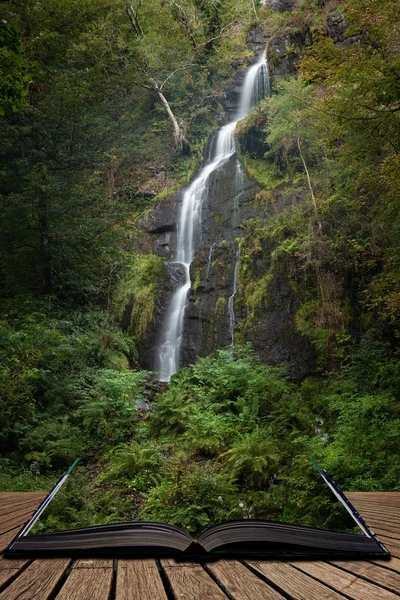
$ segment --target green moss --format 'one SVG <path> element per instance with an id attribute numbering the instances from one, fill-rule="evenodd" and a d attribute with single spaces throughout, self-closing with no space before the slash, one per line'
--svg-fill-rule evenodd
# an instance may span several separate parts
<path id="1" fill-rule="evenodd" d="M 192 283 L 192 287 L 194 291 L 196 291 L 201 282 L 202 268 L 200 265 L 199 267 L 195 268 L 193 273 L 192 274 L 193 278 Z"/>
<path id="2" fill-rule="evenodd" d="M 243 165 L 248 175 L 256 181 L 266 189 L 270 189 L 277 186 L 278 184 L 289 181 L 289 177 L 287 174 L 284 176 L 278 173 L 273 164 L 265 159 L 254 159 L 247 155 L 242 155 L 241 157 Z"/>
<path id="3" fill-rule="evenodd" d="M 215 309 L 215 313 L 220 317 L 224 312 L 224 311 L 226 300 L 224 297 L 219 297 L 216 302 Z"/>
<path id="4" fill-rule="evenodd" d="M 129 258 L 124 275 L 118 283 L 115 289 L 112 302 L 112 312 L 121 320 L 127 313 L 127 306 L 132 305 L 129 316 L 129 324 L 125 324 L 130 332 L 140 338 L 144 337 L 148 326 L 153 317 L 157 285 L 159 284 L 163 276 L 163 262 L 162 258 L 153 254 L 133 254 Z"/>

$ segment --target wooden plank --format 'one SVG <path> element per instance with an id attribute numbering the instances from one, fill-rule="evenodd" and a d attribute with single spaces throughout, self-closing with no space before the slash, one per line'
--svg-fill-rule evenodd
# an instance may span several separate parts
<path id="1" fill-rule="evenodd" d="M 388 560 L 381 560 L 375 559 L 371 560 L 371 562 L 382 567 L 383 568 L 391 569 L 399 572 L 400 574 L 400 559 L 392 557 Z"/>
<path id="2" fill-rule="evenodd" d="M 380 531 L 386 535 L 395 539 L 400 539 L 400 527 L 396 527 L 389 523 L 386 523 L 377 519 L 372 520 L 368 518 L 368 525 L 373 532 L 377 533 Z"/>
<path id="3" fill-rule="evenodd" d="M 21 569 L 29 563 L 29 561 L 25 559 L 8 560 L 1 556 L 0 559 L 0 587 L 4 586 L 18 574 Z"/>
<path id="4" fill-rule="evenodd" d="M 383 507 L 386 510 L 392 512 L 398 512 L 400 507 L 400 501 L 392 502 L 386 502 L 383 500 L 375 500 L 375 501 L 368 499 L 365 500 L 359 500 L 353 503 L 353 504 L 357 509 L 362 508 L 366 510 L 376 511 Z"/>
<path id="5" fill-rule="evenodd" d="M 22 528 L 22 526 L 26 523 L 29 518 L 30 513 L 25 513 L 24 517 L 20 515 L 19 516 L 15 516 L 7 521 L 1 524 L 0 525 L 0 535 L 1 535 L 17 527 Z"/>
<path id="6" fill-rule="evenodd" d="M 95 560 L 87 561 L 81 560 L 75 564 L 60 591 L 56 596 L 56 600 L 108 600 L 111 590 L 113 574 L 113 560 Z"/>
<path id="7" fill-rule="evenodd" d="M 63 576 L 70 562 L 70 559 L 47 559 L 43 560 L 38 560 L 34 562 L 14 581 L 0 594 L 0 600 L 47 600 L 53 593 L 62 576 Z"/>
<path id="8" fill-rule="evenodd" d="M 283 600 L 285 598 L 238 561 L 230 560 L 231 561 L 222 560 L 217 562 L 208 564 L 207 569 L 211 571 L 220 584 L 237 600 Z"/>
<path id="9" fill-rule="evenodd" d="M 333 561 L 330 563 L 356 575 L 361 576 L 377 584 L 388 588 L 396 592 L 400 592 L 400 574 L 370 563 L 365 561 Z"/>
<path id="10" fill-rule="evenodd" d="M 7 569 L 9 570 L 4 570 L 0 571 L 0 588 L 3 588 L 9 582 L 18 574 L 19 570 L 20 569 Z"/>
<path id="11" fill-rule="evenodd" d="M 400 492 L 345 492 L 346 496 L 356 498 L 387 498 L 390 500 L 396 501 L 400 500 Z"/>
<path id="12" fill-rule="evenodd" d="M 29 559 L 9 559 L 5 558 L 2 554 L 2 556 L 0 556 L 0 571 L 2 570 L 15 569 L 15 568 L 19 569 L 23 567 L 28 561 L 29 563 Z"/>
<path id="13" fill-rule="evenodd" d="M 6 493 L 2 492 L 4 493 L 0 493 L 0 513 L 8 509 L 13 506 L 18 506 L 35 503 L 38 505 L 43 501 L 47 494 L 42 492 L 36 493 L 26 492 L 10 493 Z"/>
<path id="14" fill-rule="evenodd" d="M 289 564 L 281 562 L 270 561 L 260 561 L 262 562 L 248 563 L 256 570 L 277 586 L 294 600 L 343 600 L 343 596 L 337 592 L 316 581 L 304 573 L 299 571 Z"/>
<path id="15" fill-rule="evenodd" d="M 400 503 L 400 492 L 345 492 L 346 496 L 351 500 L 351 502 L 364 499 L 369 499 L 374 500 L 378 499 L 378 501 L 385 501 L 395 503 Z"/>
<path id="16" fill-rule="evenodd" d="M 392 592 L 384 589 L 372 583 L 366 581 L 352 574 L 326 563 L 306 561 L 300 562 L 296 563 L 296 568 L 341 592 L 354 600 L 394 600 L 399 597 Z"/>
<path id="17" fill-rule="evenodd" d="M 381 533 L 377 534 L 378 539 L 382 541 L 385 545 L 389 545 L 400 550 L 400 540 L 399 540 L 392 538 L 386 536 Z"/>
<path id="18" fill-rule="evenodd" d="M 355 506 L 359 506 L 370 507 L 374 509 L 384 506 L 386 508 L 393 510 L 400 509 L 400 497 L 396 495 L 393 499 L 391 496 L 383 497 L 377 497 L 373 496 L 366 498 L 361 498 L 357 497 L 355 500 L 349 499 Z"/>
<path id="19" fill-rule="evenodd" d="M 400 519 L 399 510 L 388 511 L 384 506 L 381 506 L 379 510 L 368 510 L 364 508 L 358 511 L 366 522 L 369 519 L 378 519 L 379 522 L 383 521 L 385 523 L 393 524 L 397 526 L 399 525 Z"/>
<path id="20" fill-rule="evenodd" d="M 364 507 L 364 508 L 361 507 L 358 509 L 364 520 L 371 518 L 377 518 L 378 520 L 382 520 L 388 523 L 393 523 L 396 525 L 398 525 L 400 521 L 400 517 L 398 509 L 389 509 L 386 507 L 382 506 L 379 508 L 373 509 Z"/>
<path id="21" fill-rule="evenodd" d="M 164 569 L 176 598 L 180 600 L 226 600 L 227 596 L 217 585 L 200 565 L 196 564 L 189 566 L 170 566 L 166 565 Z"/>
<path id="22" fill-rule="evenodd" d="M 381 509 L 376 511 L 369 510 L 365 509 L 359 510 L 359 512 L 365 521 L 372 520 L 377 520 L 380 522 L 398 527 L 400 522 L 400 517 L 398 511 L 392 512 L 387 511 L 386 507 L 381 507 Z"/>
<path id="23" fill-rule="evenodd" d="M 17 526 L 17 527 L 7 532 L 0 535 L 0 552 L 3 552 L 7 547 L 20 530 L 22 526 Z"/>
<path id="24" fill-rule="evenodd" d="M 36 501 L 21 501 L 16 503 L 0 505 L 0 515 L 6 515 L 12 512 L 26 508 L 32 512 L 36 509 L 36 507 L 40 505 L 40 501 L 34 500 Z"/>
<path id="25" fill-rule="evenodd" d="M 23 508 L 17 507 L 11 508 L 8 513 L 0 513 L 0 526 L 5 523 L 15 518 L 25 519 L 25 521 L 29 519 L 30 515 L 34 512 L 36 505 L 30 505 L 26 506 L 21 507 Z"/>
<path id="26" fill-rule="evenodd" d="M 161 562 L 162 566 L 164 567 L 168 566 L 173 567 L 191 567 L 198 566 L 199 562 L 184 561 L 180 561 L 182 560 L 176 561 L 175 559 L 171 558 L 170 559 L 166 558 L 168 559 L 162 559 Z"/>
<path id="27" fill-rule="evenodd" d="M 47 494 L 47 492 L 0 492 L 0 502 L 6 501 L 10 501 L 18 499 L 34 498 L 36 499 L 42 497 L 44 498 Z"/>
<path id="28" fill-rule="evenodd" d="M 113 569 L 113 559 L 78 559 L 73 565 L 72 569 L 78 569 L 83 568 L 81 569 L 98 568 L 108 568 Z"/>
<path id="29" fill-rule="evenodd" d="M 392 556 L 396 558 L 400 558 L 400 550 L 398 547 L 394 546 L 392 546 L 389 542 L 385 541 L 384 540 L 384 544 L 391 554 L 391 556 Z"/>
<path id="30" fill-rule="evenodd" d="M 164 588 L 156 562 L 150 559 L 140 560 L 132 560 L 124 559 L 118 561 L 116 592 L 116 600 L 167 600 L 167 595 Z"/>

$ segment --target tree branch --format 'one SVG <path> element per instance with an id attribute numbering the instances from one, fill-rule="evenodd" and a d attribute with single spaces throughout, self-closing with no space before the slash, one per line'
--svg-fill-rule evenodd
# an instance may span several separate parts
<path id="1" fill-rule="evenodd" d="M 169 74 L 159 87 L 159 90 L 162 90 L 163 87 L 167 81 L 171 78 L 178 72 L 186 69 L 191 67 L 192 66 L 198 66 L 194 63 L 190 63 L 192 64 L 185 65 L 176 69 L 176 70 Z"/>
<path id="2" fill-rule="evenodd" d="M 309 173 L 301 148 L 299 137 L 297 137 L 297 144 L 301 160 L 302 160 L 303 166 L 306 173 L 306 175 L 311 196 L 315 214 L 316 220 L 317 218 L 318 226 L 320 231 L 322 230 L 322 226 L 320 221 L 319 218 L 317 205 Z"/>

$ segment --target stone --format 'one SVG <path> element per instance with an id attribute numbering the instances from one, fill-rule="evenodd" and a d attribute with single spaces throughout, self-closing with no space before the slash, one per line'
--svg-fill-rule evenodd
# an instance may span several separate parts
<path id="1" fill-rule="evenodd" d="M 270 36 L 269 30 L 271 26 L 271 22 L 265 22 L 260 25 L 252 27 L 249 31 L 246 36 L 246 44 L 254 53 L 255 57 L 259 56 L 266 48 L 266 44 Z"/>
<path id="2" fill-rule="evenodd" d="M 258 308 L 256 316 L 246 331 L 245 341 L 251 341 L 255 351 L 262 361 L 272 365 L 285 365 L 287 374 L 295 380 L 300 380 L 315 370 L 316 353 L 315 349 L 307 339 L 297 331 L 294 318 L 295 314 L 299 308 L 299 302 L 287 279 L 287 274 L 283 273 L 274 275 L 268 287 L 268 301 Z"/>
<path id="3" fill-rule="evenodd" d="M 346 31 L 348 27 L 348 24 L 345 19 L 344 15 L 335 12 L 329 14 L 327 18 L 327 23 L 326 28 L 328 36 L 331 37 L 335 44 L 344 42 L 345 38 L 344 36 Z"/>
<path id="4" fill-rule="evenodd" d="M 306 34 L 297 29 L 290 27 L 280 28 L 270 41 L 268 47 L 268 62 L 271 74 L 273 75 L 274 80 L 278 80 L 282 78 L 287 78 L 295 76 L 297 72 L 297 66 L 300 61 L 307 42 L 309 43 Z"/>
<path id="5" fill-rule="evenodd" d="M 177 213 L 176 209 L 178 200 L 181 196 L 179 193 L 155 201 L 150 211 L 137 224 L 135 236 L 133 242 L 134 250 L 144 253 L 152 252 L 166 259 L 167 260 L 171 258 L 176 246 L 176 217 Z"/>
<path id="6" fill-rule="evenodd" d="M 281 12 L 292 11 L 296 9 L 300 4 L 300 0 L 264 0 L 264 5 L 276 11 Z"/>

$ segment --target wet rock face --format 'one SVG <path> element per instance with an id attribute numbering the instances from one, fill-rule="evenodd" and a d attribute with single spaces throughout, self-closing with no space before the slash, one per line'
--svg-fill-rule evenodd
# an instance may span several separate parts
<path id="1" fill-rule="evenodd" d="M 267 41 L 271 37 L 269 32 L 271 24 L 269 22 L 265 22 L 260 26 L 254 27 L 250 29 L 246 36 L 246 44 L 254 53 L 255 57 L 259 56 L 265 50 Z"/>
<path id="2" fill-rule="evenodd" d="M 236 72 L 231 82 L 227 87 L 225 91 L 225 96 L 221 99 L 221 103 L 226 111 L 224 115 L 224 121 L 228 121 L 234 115 L 238 108 L 240 99 L 241 92 L 247 66 L 247 63 L 243 60 L 235 61 L 232 65 L 232 69 L 236 71 Z"/>
<path id="3" fill-rule="evenodd" d="M 191 266 L 191 274 L 194 287 L 191 291 L 185 317 L 184 337 L 182 347 L 182 364 L 189 364 L 195 360 L 197 356 L 205 356 L 211 353 L 214 349 L 229 346 L 231 342 L 231 335 L 229 325 L 228 301 L 233 289 L 235 259 L 237 244 L 234 240 L 224 240 L 211 246 L 203 245 L 199 250 Z"/>
<path id="4" fill-rule="evenodd" d="M 327 33 L 329 37 L 331 37 L 335 44 L 339 43 L 343 43 L 345 39 L 345 33 L 348 27 L 347 23 L 344 16 L 340 14 L 335 12 L 330 14 L 327 19 Z"/>
<path id="5" fill-rule="evenodd" d="M 300 4 L 300 0 L 266 0 L 265 5 L 274 10 L 280 12 L 292 11 L 296 9 Z"/>
<path id="6" fill-rule="evenodd" d="M 172 257 L 176 247 L 177 209 L 177 203 L 181 196 L 181 192 L 161 200 L 157 200 L 149 213 L 138 223 L 137 232 L 134 241 L 134 248 L 143 253 L 152 252 L 168 260 Z"/>
<path id="7" fill-rule="evenodd" d="M 287 279 L 287 274 L 276 274 L 270 282 L 268 290 L 268 301 L 257 309 L 257 315 L 252 321 L 246 332 L 246 337 L 251 341 L 256 352 L 264 363 L 275 365 L 283 364 L 287 367 L 287 372 L 294 380 L 300 380 L 311 373 L 315 367 L 316 351 L 308 340 L 297 331 L 294 319 L 296 313 L 299 308 L 299 303 L 294 292 Z M 259 266 L 263 265 L 261 260 Z"/>
<path id="8" fill-rule="evenodd" d="M 260 55 L 265 51 L 267 42 L 270 37 L 270 22 L 265 22 L 258 26 L 254 27 L 247 33 L 246 40 L 246 44 L 250 50 L 255 54 L 250 60 L 239 59 L 233 62 L 231 66 L 235 74 L 231 82 L 227 87 L 225 91 L 225 97 L 221 99 L 221 104 L 224 106 L 226 113 L 224 117 L 231 117 L 237 111 L 242 90 L 242 86 L 247 67 L 255 62 Z"/>
<path id="9" fill-rule="evenodd" d="M 182 349 L 182 365 L 193 363 L 197 356 L 205 356 L 215 349 L 228 346 L 232 341 L 231 337 L 228 304 L 234 288 L 234 275 L 237 247 L 237 238 L 242 237 L 241 222 L 255 216 L 254 208 L 252 202 L 257 189 L 256 185 L 238 165 L 238 158 L 234 156 L 210 177 L 208 195 L 202 209 L 202 238 L 197 252 L 191 266 L 191 274 L 192 286 L 185 315 Z"/>
<path id="10" fill-rule="evenodd" d="M 270 41 L 268 48 L 268 61 L 272 75 L 275 80 L 292 77 L 296 75 L 297 71 L 297 66 L 301 59 L 305 47 L 312 44 L 310 33 L 304 34 L 296 29 L 287 27 L 279 30 Z"/>
<path id="11" fill-rule="evenodd" d="M 155 370 L 157 363 L 157 357 L 164 316 L 171 302 L 172 296 L 185 280 L 185 268 L 180 264 L 172 262 L 165 262 L 164 267 L 163 280 L 159 282 L 158 291 L 157 289 L 153 321 L 149 326 L 144 339 L 138 342 L 138 350 L 141 365 L 144 369 L 151 370 Z"/>

